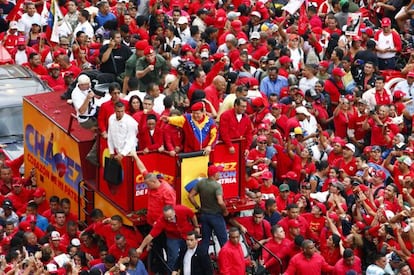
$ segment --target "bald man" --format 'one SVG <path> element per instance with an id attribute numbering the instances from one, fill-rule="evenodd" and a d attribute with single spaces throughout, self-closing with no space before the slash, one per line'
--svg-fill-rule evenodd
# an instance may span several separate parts
<path id="1" fill-rule="evenodd" d="M 219 110 L 221 99 L 226 89 L 227 83 L 224 77 L 219 75 L 217 75 L 213 80 L 213 81 L 210 85 L 205 88 L 206 99 L 210 101 L 214 107 L 216 111 Z"/>

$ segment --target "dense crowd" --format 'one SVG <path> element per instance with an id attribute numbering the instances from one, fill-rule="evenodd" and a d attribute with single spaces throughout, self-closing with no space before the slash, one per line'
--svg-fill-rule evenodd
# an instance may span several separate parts
<path id="1" fill-rule="evenodd" d="M 149 187 L 148 227 L 137 231 L 125 226 L 121 216 L 106 217 L 102 210 L 96 208 L 91 214 L 92 224 L 81 224 L 71 212 L 70 200 L 50 194 L 36 183 L 35 170 L 27 180 L 19 178 L 19 167 L 23 160 L 3 161 L 0 176 L 0 238 L 1 270 L 6 274 L 147 274 L 147 269 L 153 273 L 213 274 L 212 260 L 218 264 L 216 271 L 222 274 L 244 274 L 246 268 L 252 273 L 267 272 L 276 274 L 409 274 L 414 268 L 414 209 L 414 137 L 412 133 L 414 66 L 414 55 L 409 51 L 413 43 L 413 1 L 394 0 L 353 2 L 349 0 L 303 1 L 268 0 L 206 1 L 149 0 L 83 1 L 5 1 L 0 2 L 2 39 L 0 60 L 2 64 L 13 63 L 28 67 L 74 107 L 80 125 L 95 132 L 107 141 L 111 156 L 119 161 L 126 156 L 133 156 Z M 176 204 L 176 193 L 160 176 L 149 173 L 136 153 L 165 152 L 173 156 L 182 152 L 202 151 L 208 156 L 220 140 L 227 146 L 229 154 L 236 154 L 235 139 L 242 139 L 246 166 L 246 196 L 258 203 L 252 212 L 229 216 L 219 181 L 222 168 L 213 165 L 208 168 L 208 178 L 197 182 L 187 197 L 200 214 L 196 216 L 189 208 Z M 212 231 L 221 249 L 217 256 L 210 256 Z M 95 144 L 86 159 L 99 165 Z M 109 94 L 101 94 L 102 87 L 108 88 Z M 245 243 L 247 253 L 241 249 L 240 243 Z"/>

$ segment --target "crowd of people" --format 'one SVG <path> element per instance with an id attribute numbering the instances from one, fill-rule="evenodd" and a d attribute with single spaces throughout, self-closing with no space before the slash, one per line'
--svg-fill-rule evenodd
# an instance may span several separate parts
<path id="1" fill-rule="evenodd" d="M 81 224 L 71 212 L 70 200 L 50 194 L 36 183 L 35 170 L 29 179 L 20 179 L 18 169 L 23 159 L 2 162 L 0 177 L 0 238 L 1 270 L 6 274 L 145 274 L 149 273 L 194 274 L 213 274 L 212 260 L 217 263 L 216 272 L 227 275 L 266 272 L 273 274 L 409 274 L 414 267 L 414 137 L 412 133 L 414 66 L 414 55 L 409 50 L 413 43 L 413 1 L 388 1 L 312 0 L 297 6 L 285 0 L 189 1 L 163 0 L 57 1 L 62 15 L 51 27 L 46 10 L 55 3 L 40 1 L 27 2 L 8 0 L 0 2 L 2 41 L 2 64 L 15 63 L 29 68 L 65 99 L 74 106 L 80 126 L 92 130 L 106 140 L 112 158 L 120 161 L 127 156 L 133 157 L 148 186 L 149 205 L 147 211 L 148 228 L 131 230 L 118 215 L 107 218 L 102 210 L 94 209 L 91 214 L 92 224 Z M 178 204 L 174 189 L 159 176 L 149 172 L 136 153 L 165 152 L 173 156 L 183 152 L 201 151 L 208 156 L 219 140 L 226 145 L 229 154 L 236 154 L 235 139 L 242 139 L 246 168 L 246 196 L 257 203 L 255 208 L 240 215 L 229 215 L 219 181 L 223 168 L 209 165 L 207 178 L 199 181 L 188 194 L 188 199 L 197 211 L 197 216 L 190 208 Z M 86 157 L 90 162 L 99 165 L 96 143 Z M 211 240 L 216 240 L 221 248 L 216 257 L 207 254 L 212 250 Z M 101 94 L 98 84 L 107 84 L 109 92 Z M 59 34 L 58 41 L 52 41 L 51 28 Z"/>

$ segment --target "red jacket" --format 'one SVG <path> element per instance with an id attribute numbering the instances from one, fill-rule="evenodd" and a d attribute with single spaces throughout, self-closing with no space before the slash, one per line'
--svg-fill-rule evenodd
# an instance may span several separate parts
<path id="1" fill-rule="evenodd" d="M 167 151 L 171 151 L 175 150 L 175 147 L 180 147 L 181 151 L 183 150 L 183 132 L 181 128 L 173 126 L 174 125 L 166 125 L 163 127 L 164 141 L 165 148 Z"/>
<path id="2" fill-rule="evenodd" d="M 185 240 L 187 233 L 193 230 L 193 225 L 190 220 L 195 216 L 194 212 L 189 208 L 185 206 L 181 205 L 177 205 L 174 207 L 176 222 L 171 222 L 166 220 L 163 215 L 159 217 L 157 221 L 152 229 L 149 234 L 154 238 L 158 236 L 163 232 L 165 232 L 167 238 L 178 239 L 183 239 Z"/>
<path id="3" fill-rule="evenodd" d="M 245 138 L 246 142 L 247 148 L 249 148 L 252 142 L 253 135 L 253 131 L 252 124 L 249 118 L 246 114 L 243 114 L 240 121 L 237 120 L 236 115 L 234 108 L 222 113 L 220 117 L 220 125 L 219 130 L 220 138 L 228 147 L 232 147 L 231 141 L 232 139 Z"/>
<path id="4" fill-rule="evenodd" d="M 220 102 L 219 97 L 219 93 L 214 85 L 215 84 L 211 84 L 205 88 L 204 91 L 206 95 L 206 99 L 210 101 L 217 112 L 218 109 L 219 111 Z"/>
<path id="5" fill-rule="evenodd" d="M 158 127 L 160 126 L 156 126 L 154 130 L 154 132 L 152 136 L 151 137 L 150 130 L 147 128 L 142 132 L 140 134 L 139 146 L 139 150 L 143 150 L 146 148 L 151 151 L 156 150 L 162 146 L 163 144 L 163 131 Z"/>
<path id="6" fill-rule="evenodd" d="M 250 260 L 245 260 L 244 255 L 242 248 L 240 244 L 235 245 L 229 241 L 221 248 L 218 256 L 219 274 L 226 275 L 236 275 L 245 274 L 246 267 L 250 264 Z"/>

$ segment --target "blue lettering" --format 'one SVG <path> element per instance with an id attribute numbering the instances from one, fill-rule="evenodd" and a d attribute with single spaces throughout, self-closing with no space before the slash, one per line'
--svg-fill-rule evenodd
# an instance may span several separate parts
<path id="1" fill-rule="evenodd" d="M 34 150 L 34 155 L 39 156 L 42 158 L 44 157 L 45 137 L 41 135 L 41 134 L 36 131 L 35 133 L 34 144 L 35 149 Z M 43 159 L 42 161 L 44 161 Z"/>
<path id="2" fill-rule="evenodd" d="M 35 131 L 33 127 L 29 123 L 26 128 L 25 135 L 26 146 L 28 150 L 32 153 L 34 153 L 34 147 L 32 142 L 33 136 Z"/>
<path id="3" fill-rule="evenodd" d="M 55 163 L 53 159 L 53 143 L 50 141 L 49 140 L 46 150 L 45 161 L 50 164 L 54 164 L 52 166 L 54 172 L 56 171 L 56 167 Z"/>
<path id="4" fill-rule="evenodd" d="M 236 175 L 236 171 L 227 171 L 225 172 L 221 172 L 220 174 L 222 178 L 227 178 L 234 177 L 238 176 Z"/>

